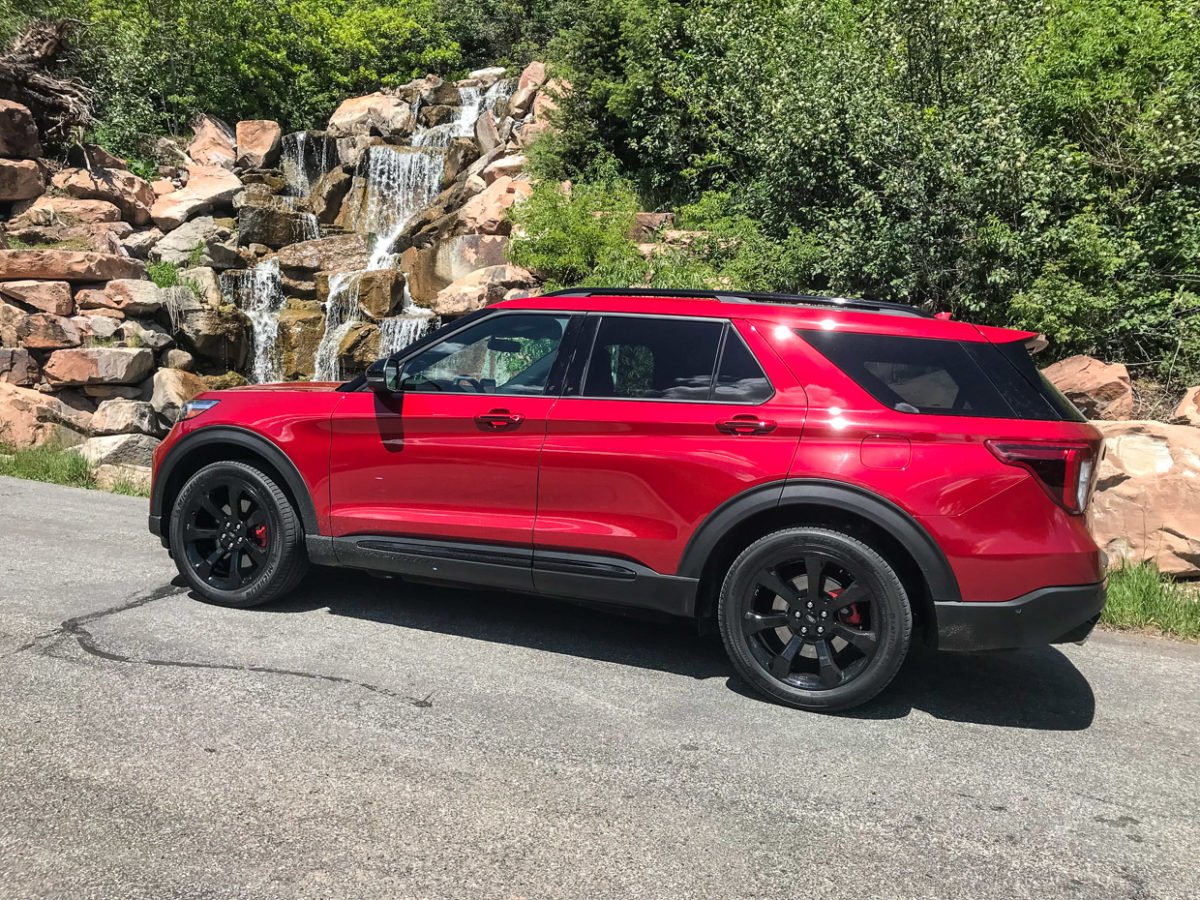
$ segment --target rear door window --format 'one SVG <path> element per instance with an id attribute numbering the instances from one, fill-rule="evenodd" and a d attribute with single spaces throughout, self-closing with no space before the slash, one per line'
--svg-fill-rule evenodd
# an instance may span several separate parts
<path id="1" fill-rule="evenodd" d="M 679 400 L 705 401 L 709 399 L 724 323 L 714 321 L 667 318 L 603 316 L 597 330 L 583 386 L 582 396 L 596 398 Z"/>

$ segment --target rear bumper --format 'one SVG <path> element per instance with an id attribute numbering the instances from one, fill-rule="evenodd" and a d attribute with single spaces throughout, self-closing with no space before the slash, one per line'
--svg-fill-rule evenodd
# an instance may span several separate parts
<path id="1" fill-rule="evenodd" d="M 1011 649 L 1081 641 L 1091 633 L 1106 602 L 1106 581 L 1093 584 L 1043 588 L 1009 601 L 1001 602 L 935 602 L 939 649 L 954 651 L 973 651 Z"/>

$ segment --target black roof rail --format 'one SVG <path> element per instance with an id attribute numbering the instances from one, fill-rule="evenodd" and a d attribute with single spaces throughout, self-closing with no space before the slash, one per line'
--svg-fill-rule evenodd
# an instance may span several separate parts
<path id="1" fill-rule="evenodd" d="M 893 302 L 817 295 L 734 291 L 688 290 L 644 288 L 572 288 L 544 294 L 543 297 L 575 297 L 580 298 L 597 296 L 657 297 L 683 299 L 714 299 L 722 302 L 737 303 L 761 303 L 800 306 L 832 307 L 856 311 L 863 311 L 931 318 L 932 314 L 921 308 Z"/>

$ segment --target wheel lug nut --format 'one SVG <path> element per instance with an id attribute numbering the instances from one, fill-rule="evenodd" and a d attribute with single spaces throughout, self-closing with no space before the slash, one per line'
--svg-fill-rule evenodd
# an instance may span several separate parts
<path id="1" fill-rule="evenodd" d="M 819 626 L 818 625 L 817 632 L 818 634 L 822 634 L 824 632 L 824 628 Z"/>
<path id="2" fill-rule="evenodd" d="M 808 601 L 807 604 L 807 608 L 812 609 L 814 605 L 812 601 Z"/>
<path id="3" fill-rule="evenodd" d="M 827 618 L 828 616 L 828 612 L 824 611 L 821 612 L 821 617 L 823 618 Z"/>

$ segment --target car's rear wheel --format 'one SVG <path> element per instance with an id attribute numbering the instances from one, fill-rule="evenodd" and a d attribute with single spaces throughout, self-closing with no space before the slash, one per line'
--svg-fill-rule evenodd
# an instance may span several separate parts
<path id="1" fill-rule="evenodd" d="M 903 663 L 911 639 L 912 613 L 903 584 L 885 557 L 854 536 L 830 529 L 803 527 L 784 530 L 765 536 L 744 550 L 730 567 L 722 589 L 718 611 L 723 642 L 738 674 L 758 692 L 782 703 L 816 712 L 848 709 L 871 699 L 889 684 Z"/>
<path id="2" fill-rule="evenodd" d="M 305 574 L 308 565 L 300 519 L 285 493 L 266 473 L 247 463 L 230 461 L 213 463 L 197 471 L 181 489 L 172 512 L 169 536 L 172 554 L 182 575 L 199 596 L 212 603 L 234 607 L 248 607 L 266 603 L 291 591 Z"/>

